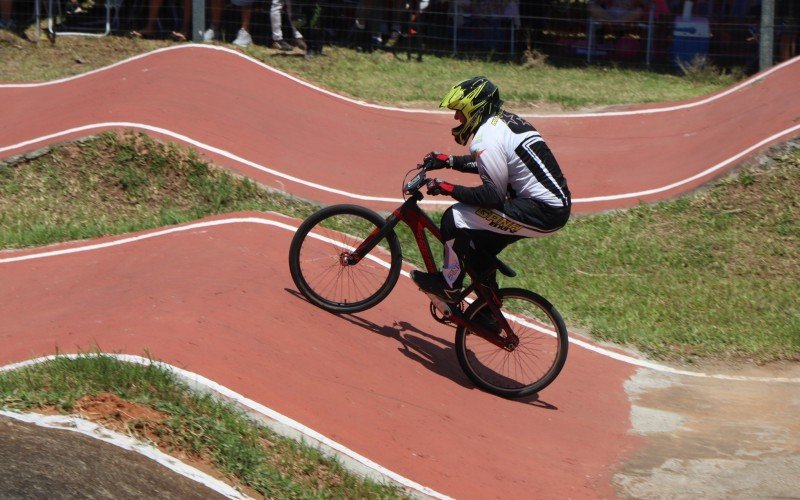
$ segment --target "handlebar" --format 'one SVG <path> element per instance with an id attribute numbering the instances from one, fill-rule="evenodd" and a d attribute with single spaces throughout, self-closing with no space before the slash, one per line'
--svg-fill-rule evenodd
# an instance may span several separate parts
<path id="1" fill-rule="evenodd" d="M 419 167 L 420 169 L 419 173 L 416 174 L 412 180 L 407 183 L 404 188 L 404 193 L 409 195 L 419 190 L 425 183 L 427 179 L 426 175 L 427 171 L 427 166 L 423 164 Z"/>

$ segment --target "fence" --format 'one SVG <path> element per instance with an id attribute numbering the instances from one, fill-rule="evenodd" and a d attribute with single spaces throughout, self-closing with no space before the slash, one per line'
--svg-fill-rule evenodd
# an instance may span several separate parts
<path id="1" fill-rule="evenodd" d="M 307 38 L 366 51 L 390 50 L 419 57 L 425 54 L 517 61 L 542 53 L 554 64 L 614 63 L 670 70 L 700 55 L 721 68 L 741 67 L 752 71 L 758 69 L 761 14 L 759 0 L 624 0 L 637 6 L 636 15 L 624 21 L 616 20 L 625 13 L 613 7 L 606 9 L 613 19 L 583 0 L 438 0 L 420 1 L 376 0 L 304 1 L 294 0 L 282 14 L 283 37 L 290 42 L 293 38 L 292 24 Z M 75 33 L 128 33 L 146 28 L 148 36 L 182 36 L 197 40 L 200 34 L 188 34 L 193 0 L 34 0 L 36 11 L 51 20 L 56 17 L 61 21 L 52 31 Z M 775 18 L 773 51 L 776 62 L 797 55 L 800 3 L 796 0 L 775 0 Z M 230 42 L 235 39 L 244 20 L 240 4 L 250 0 L 209 0 L 204 11 L 194 17 L 208 28 L 213 20 L 216 40 Z M 254 44 L 272 45 L 273 40 L 270 12 L 271 0 L 259 0 L 252 4 L 247 30 Z M 79 14 L 64 14 L 75 1 L 87 7 Z M 194 0 L 195 5 L 203 5 L 203 0 Z"/>

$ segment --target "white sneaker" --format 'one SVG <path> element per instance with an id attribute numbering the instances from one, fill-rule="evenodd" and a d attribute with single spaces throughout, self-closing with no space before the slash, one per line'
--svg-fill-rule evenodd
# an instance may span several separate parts
<path id="1" fill-rule="evenodd" d="M 232 43 L 235 45 L 242 47 L 246 47 L 252 44 L 252 38 L 250 34 L 244 29 L 240 29 L 237 34 L 237 36 Z"/>
<path id="2" fill-rule="evenodd" d="M 203 34 L 203 41 L 204 43 L 208 43 L 212 42 L 215 38 L 215 32 L 212 26 L 210 28 L 204 31 Z"/>

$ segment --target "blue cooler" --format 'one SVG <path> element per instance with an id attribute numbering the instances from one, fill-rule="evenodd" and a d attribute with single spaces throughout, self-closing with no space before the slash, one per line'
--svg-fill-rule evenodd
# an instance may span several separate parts
<path id="1" fill-rule="evenodd" d="M 710 34 L 709 24 L 707 18 L 698 17 L 686 18 L 680 16 L 675 19 L 675 25 L 673 33 L 672 54 L 672 61 L 677 66 L 677 59 L 684 63 L 690 63 L 694 59 L 696 55 L 707 56 L 709 50 Z"/>

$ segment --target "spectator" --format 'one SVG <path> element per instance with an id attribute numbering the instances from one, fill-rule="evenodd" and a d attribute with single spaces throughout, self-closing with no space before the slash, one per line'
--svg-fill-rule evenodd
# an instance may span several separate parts
<path id="1" fill-rule="evenodd" d="M 157 23 L 160 10 L 164 0 L 150 0 L 148 11 L 148 18 L 146 26 L 143 29 L 131 31 L 130 36 L 138 38 L 155 38 L 158 34 Z M 180 31 L 171 31 L 170 36 L 177 41 L 187 41 L 187 35 L 190 31 L 191 11 L 192 0 L 183 0 L 183 14 L 182 27 Z"/>
<path id="2" fill-rule="evenodd" d="M 401 35 L 402 25 L 411 12 L 419 10 L 417 6 L 411 5 L 407 2 L 403 0 L 390 0 L 387 4 L 389 11 L 388 10 L 387 28 L 385 31 L 389 36 L 385 44 L 389 47 L 395 46 Z"/>
<path id="3" fill-rule="evenodd" d="M 465 18 L 462 26 L 463 32 L 462 38 L 468 50 L 476 50 L 482 52 L 496 52 L 501 48 L 504 38 L 501 20 L 505 15 L 507 6 L 504 0 L 473 0 L 464 9 Z"/>
<path id="4" fill-rule="evenodd" d="M 406 3 L 406 7 L 403 19 L 403 33 L 405 37 L 407 54 L 410 60 L 412 52 L 416 52 L 418 61 L 422 61 L 422 55 L 425 49 L 425 43 L 422 39 L 424 30 L 423 26 L 424 22 L 424 12 L 429 6 L 429 2 L 425 2 L 418 0 L 413 0 Z"/>
<path id="5" fill-rule="evenodd" d="M 644 8 L 641 0 L 590 0 L 587 5 L 590 16 L 596 20 L 612 23 L 634 23 L 642 20 L 644 15 Z"/>
<path id="6" fill-rule="evenodd" d="M 325 30 L 323 23 L 328 7 L 325 2 L 317 0 L 301 0 L 298 4 L 300 17 L 303 24 L 299 27 L 302 27 L 305 33 L 304 40 L 307 55 L 322 55 L 325 36 Z M 302 44 L 297 45 L 302 49 Z"/>
<path id="7" fill-rule="evenodd" d="M 307 50 L 307 46 L 301 33 L 294 27 L 291 17 L 291 3 L 287 0 L 271 0 L 270 15 L 270 21 L 272 33 L 272 43 L 271 48 L 286 51 L 290 51 L 294 48 L 283 39 L 282 20 L 282 12 L 285 6 L 289 23 L 289 28 L 293 35 L 294 44 L 302 50 Z"/>
<path id="8" fill-rule="evenodd" d="M 247 47 L 253 43 L 250 31 L 254 0 L 230 0 L 233 4 L 241 8 L 241 27 L 232 43 L 241 47 Z M 272 48 L 283 50 L 290 50 L 294 48 L 284 41 L 282 36 L 281 15 L 282 10 L 285 5 L 288 13 L 289 4 L 287 0 L 272 0 L 270 12 L 273 40 Z M 218 30 L 221 24 L 223 9 L 223 0 L 211 0 L 210 6 L 211 22 L 208 29 L 203 32 L 203 41 L 209 43 L 216 39 Z M 305 51 L 306 47 L 301 34 L 295 29 L 290 20 L 290 25 L 296 40 L 295 44 Z"/>
<path id="9" fill-rule="evenodd" d="M 16 27 L 15 23 L 12 16 L 13 10 L 12 0 L 0 0 L 0 29 L 6 29 L 4 30 L 14 31 Z"/>
<path id="10" fill-rule="evenodd" d="M 236 38 L 232 42 L 232 44 L 242 47 L 246 47 L 252 44 L 252 37 L 249 32 L 250 28 L 250 23 L 252 15 L 254 0 L 231 0 L 232 4 L 241 8 L 241 28 L 238 30 Z"/>
<path id="11" fill-rule="evenodd" d="M 211 22 L 208 29 L 203 32 L 203 42 L 209 43 L 215 40 L 221 25 L 223 9 L 223 0 L 210 0 L 210 12 Z"/>
<path id="12" fill-rule="evenodd" d="M 401 27 L 404 17 L 408 15 L 409 8 L 405 0 L 360 0 L 358 4 L 356 15 L 356 26 L 359 30 L 363 30 L 370 36 L 370 50 L 384 45 L 384 35 L 387 35 L 385 45 L 391 47 L 399 40 L 401 33 Z"/>
<path id="13" fill-rule="evenodd" d="M 252 37 L 249 32 L 254 0 L 232 0 L 233 4 L 241 7 L 241 28 L 238 30 L 236 38 L 232 41 L 233 44 L 242 47 L 246 47 L 252 44 Z M 217 31 L 221 25 L 223 9 L 223 0 L 211 0 L 210 5 L 211 22 L 208 29 L 203 32 L 203 42 L 209 43 L 215 40 L 217 36 Z"/>

